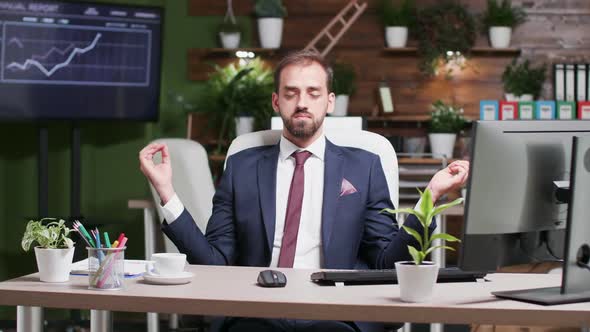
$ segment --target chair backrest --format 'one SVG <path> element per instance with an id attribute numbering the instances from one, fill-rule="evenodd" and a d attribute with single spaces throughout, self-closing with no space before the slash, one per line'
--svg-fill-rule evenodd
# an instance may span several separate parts
<path id="1" fill-rule="evenodd" d="M 387 181 L 391 199 L 395 207 L 399 207 L 399 181 L 397 157 L 394 149 L 390 142 L 384 137 L 378 134 L 362 130 L 333 130 L 326 131 L 326 137 L 335 144 L 340 146 L 360 148 L 373 153 L 379 155 L 385 176 Z M 227 153 L 228 157 L 238 152 L 252 147 L 277 144 L 281 136 L 281 130 L 265 130 L 241 135 L 232 141 Z"/>
<path id="2" fill-rule="evenodd" d="M 170 138 L 168 139 L 158 139 L 153 142 L 164 143 L 168 145 L 171 160 L 173 177 L 172 182 L 178 196 L 182 201 L 185 207 L 191 214 L 200 230 L 205 232 L 208 220 L 212 211 L 212 199 L 215 191 L 207 153 L 201 144 L 187 139 Z M 164 218 L 158 194 L 150 183 L 150 187 L 160 221 L 162 222 Z M 176 247 L 165 237 L 164 245 L 167 252 L 177 252 Z M 155 162 L 161 162 L 159 153 Z"/>

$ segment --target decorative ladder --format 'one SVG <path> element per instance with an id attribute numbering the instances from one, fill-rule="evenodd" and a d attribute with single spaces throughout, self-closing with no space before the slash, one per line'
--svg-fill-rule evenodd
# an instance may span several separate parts
<path id="1" fill-rule="evenodd" d="M 304 49 L 318 52 L 323 56 L 327 55 L 340 39 L 343 35 L 364 11 L 367 7 L 367 3 L 359 4 L 357 0 L 351 0 L 322 30 L 320 33 L 316 35 L 313 39 Z M 328 44 L 321 52 L 316 45 L 322 38 L 328 38 L 330 42 Z M 330 32 L 335 25 L 341 24 L 340 30 L 334 35 Z M 349 16 L 348 21 L 344 18 Z"/>

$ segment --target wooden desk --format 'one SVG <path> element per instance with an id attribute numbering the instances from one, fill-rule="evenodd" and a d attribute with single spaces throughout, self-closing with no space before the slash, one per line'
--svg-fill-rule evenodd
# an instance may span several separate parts
<path id="1" fill-rule="evenodd" d="M 39 282 L 36 274 L 0 282 L 0 305 L 14 305 L 65 308 L 96 309 L 118 311 L 175 313 L 207 315 L 228 315 L 250 317 L 275 317 L 326 320 L 352 320 L 394 322 L 434 322 L 458 324 L 484 323 L 514 325 L 561 326 L 590 326 L 590 303 L 583 303 L 553 306 L 543 306 L 498 299 L 491 295 L 491 291 L 556 286 L 560 284 L 560 274 L 493 274 L 488 276 L 491 282 L 436 284 L 434 299 L 428 303 L 411 304 L 401 302 L 399 298 L 399 288 L 395 285 L 355 286 L 318 286 L 309 280 L 310 270 L 283 269 L 289 281 L 285 288 L 261 288 L 254 283 L 261 268 L 201 266 L 189 266 L 188 270 L 195 273 L 194 281 L 187 285 L 165 286 L 151 285 L 144 283 L 141 277 L 126 280 L 124 291 L 97 291 L 87 290 L 87 277 L 72 277 L 69 283 L 55 284 Z"/>

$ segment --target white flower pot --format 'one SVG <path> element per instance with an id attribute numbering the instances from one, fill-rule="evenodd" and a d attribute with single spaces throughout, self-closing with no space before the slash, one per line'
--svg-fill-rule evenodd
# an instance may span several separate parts
<path id="1" fill-rule="evenodd" d="M 228 49 L 234 49 L 239 47 L 240 38 L 241 36 L 240 32 L 232 32 L 228 33 L 224 32 L 219 32 L 219 36 L 221 41 L 222 47 Z"/>
<path id="2" fill-rule="evenodd" d="M 37 247 L 35 247 L 35 252 L 37 264 L 39 271 L 40 280 L 43 282 L 65 282 L 69 280 L 69 276 L 73 259 L 74 247 L 63 249 L 48 249 Z"/>
<path id="3" fill-rule="evenodd" d="M 489 27 L 489 35 L 490 41 L 492 48 L 505 48 L 509 47 L 511 38 L 511 34 L 512 30 L 510 27 Z"/>
<path id="4" fill-rule="evenodd" d="M 283 25 L 283 18 L 259 18 L 257 22 L 258 22 L 258 29 L 260 44 L 262 48 L 269 48 L 274 49 L 279 48 L 281 44 Z"/>
<path id="5" fill-rule="evenodd" d="M 333 116 L 346 116 L 349 102 L 349 96 L 347 95 L 337 95 L 336 98 L 335 102 L 334 111 L 330 114 Z"/>
<path id="6" fill-rule="evenodd" d="M 505 100 L 508 101 L 533 101 L 533 95 L 531 94 L 525 94 L 518 96 L 517 96 L 512 93 L 505 93 Z"/>
<path id="7" fill-rule="evenodd" d="M 447 158 L 452 158 L 453 154 L 454 147 L 456 139 L 456 134 L 450 133 L 430 133 L 429 136 L 431 151 L 435 158 L 440 158 L 444 155 Z"/>
<path id="8" fill-rule="evenodd" d="M 405 47 L 407 42 L 408 32 L 408 28 L 403 26 L 389 26 L 385 28 L 386 43 L 388 48 L 396 48 Z"/>
<path id="9" fill-rule="evenodd" d="M 421 265 L 415 265 L 414 262 L 407 261 L 403 262 L 396 262 L 395 265 L 401 300 L 405 302 L 428 302 L 432 297 L 434 286 L 436 282 L 439 269 L 437 265 L 431 262 L 425 262 Z"/>
<path id="10" fill-rule="evenodd" d="M 248 116 L 240 116 L 235 118 L 236 132 L 236 136 L 240 136 L 240 135 L 248 133 L 253 132 L 254 124 L 254 117 Z"/>

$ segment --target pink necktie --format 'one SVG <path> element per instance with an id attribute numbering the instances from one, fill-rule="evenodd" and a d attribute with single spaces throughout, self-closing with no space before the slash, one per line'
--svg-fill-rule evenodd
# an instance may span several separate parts
<path id="1" fill-rule="evenodd" d="M 307 151 L 299 151 L 301 152 L 296 152 L 291 155 L 295 158 L 296 164 L 290 188 L 282 241 L 278 264 L 278 267 L 293 267 L 294 260 L 301 214 L 302 203 L 304 190 L 304 163 L 311 155 L 311 153 Z"/>

